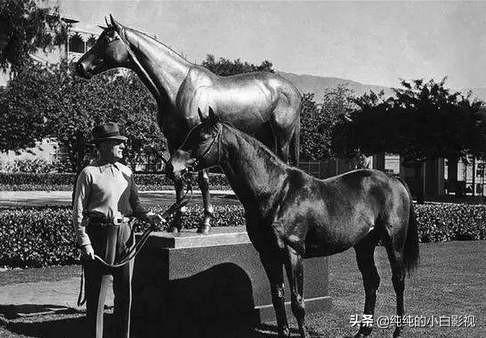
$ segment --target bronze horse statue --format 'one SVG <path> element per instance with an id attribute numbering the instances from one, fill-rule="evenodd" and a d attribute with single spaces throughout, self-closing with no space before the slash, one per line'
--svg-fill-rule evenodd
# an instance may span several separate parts
<path id="1" fill-rule="evenodd" d="M 402 317 L 404 313 L 403 295 L 405 274 L 418 264 L 419 252 L 417 228 L 411 195 L 405 183 L 376 170 L 359 170 L 322 180 L 316 178 L 283 162 L 258 140 L 220 121 L 209 108 L 209 116 L 205 120 L 199 110 L 203 123 L 193 128 L 182 145 L 173 155 L 168 166 L 175 176 L 184 176 L 189 170 L 199 170 L 216 165 L 221 166 L 229 182 L 245 209 L 246 226 L 249 237 L 258 252 L 270 282 L 273 306 L 275 310 L 280 336 L 288 336 L 289 332 L 284 303 L 283 265 L 286 269 L 291 292 L 291 309 L 297 320 L 301 337 L 307 336 L 304 324 L 303 269 L 303 256 L 327 256 L 344 251 L 351 247 L 355 249 L 359 269 L 362 274 L 365 292 L 364 314 L 374 315 L 376 295 L 380 280 L 374 261 L 374 250 L 379 241 L 385 246 L 391 266 L 393 284 L 396 294 L 397 315 Z M 371 334 L 372 327 L 362 324 L 356 336 L 363 337 Z M 401 329 L 399 324 L 394 331 L 395 337 L 400 335 Z"/>
<path id="2" fill-rule="evenodd" d="M 256 72 L 224 77 L 218 76 L 207 69 L 189 62 L 168 47 L 149 36 L 136 30 L 121 25 L 110 16 L 111 21 L 103 31 L 92 48 L 79 59 L 76 66 L 76 72 L 79 76 L 89 79 L 94 75 L 116 67 L 123 67 L 134 70 L 153 95 L 158 105 L 158 124 L 167 139 L 171 155 L 181 144 L 185 136 L 191 128 L 200 123 L 197 108 L 207 110 L 210 105 L 221 118 L 243 131 L 256 137 L 269 147 L 284 161 L 288 161 L 290 153 L 298 163 L 300 128 L 301 95 L 298 90 L 288 81 L 274 73 Z M 199 171 L 198 183 L 202 193 L 204 208 L 204 219 L 198 230 L 201 234 L 209 232 L 212 209 L 209 198 L 209 179 L 206 171 Z M 175 179 L 176 201 L 182 200 L 183 182 L 179 179 Z M 180 229 L 181 209 L 176 215 L 176 223 L 171 229 L 176 232 Z"/>

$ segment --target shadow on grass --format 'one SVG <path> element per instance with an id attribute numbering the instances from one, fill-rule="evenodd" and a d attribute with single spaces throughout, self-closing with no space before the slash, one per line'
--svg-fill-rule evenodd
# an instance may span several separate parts
<path id="1" fill-rule="evenodd" d="M 19 305 L 0 305 L 0 315 L 7 320 L 11 320 L 21 318 L 35 317 L 43 315 L 54 314 L 73 314 L 77 312 L 75 309 L 65 307 L 57 305 L 49 305 L 27 304 L 23 304 Z"/>
<path id="2" fill-rule="evenodd" d="M 23 304 L 19 305 L 0 305 L 0 323 L 9 331 L 23 336 L 40 337 L 86 337 L 84 330 L 84 315 L 75 309 L 54 305 L 47 304 L 43 305 L 33 304 Z"/>
<path id="3" fill-rule="evenodd" d="M 54 306 L 46 305 L 21 305 L 17 306 L 0 306 L 0 323 L 10 332 L 21 336 L 54 338 L 58 337 L 81 338 L 88 337 L 84 313 L 68 308 L 53 310 Z M 223 337 L 246 338 L 277 337 L 277 329 L 275 325 L 258 323 L 245 323 L 228 320 L 224 322 L 213 323 L 189 321 L 182 317 L 178 322 L 175 331 L 173 326 L 158 322 L 148 322 L 142 319 L 133 320 L 131 338 L 172 337 L 203 338 Z M 103 338 L 117 338 L 113 331 L 114 319 L 113 314 L 105 313 Z M 297 334 L 297 330 L 292 329 L 293 335 Z"/>

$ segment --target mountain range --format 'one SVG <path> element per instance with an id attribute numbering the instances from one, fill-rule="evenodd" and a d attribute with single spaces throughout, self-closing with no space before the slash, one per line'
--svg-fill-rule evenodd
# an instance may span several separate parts
<path id="1" fill-rule="evenodd" d="M 377 93 L 383 90 L 386 97 L 393 95 L 393 90 L 389 87 L 361 83 L 356 81 L 346 79 L 331 77 L 327 77 L 304 74 L 300 75 L 292 73 L 278 71 L 278 74 L 292 82 L 302 93 L 315 93 L 315 102 L 322 102 L 325 91 L 340 86 L 349 87 L 355 96 L 359 96 L 371 90 Z M 458 91 L 465 93 L 469 90 L 472 90 L 473 97 L 486 102 L 486 88 L 476 88 L 456 89 L 452 89 Z"/>

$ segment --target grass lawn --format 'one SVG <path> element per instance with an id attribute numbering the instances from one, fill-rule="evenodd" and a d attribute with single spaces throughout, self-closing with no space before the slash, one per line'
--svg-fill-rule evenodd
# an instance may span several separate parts
<path id="1" fill-rule="evenodd" d="M 443 316 L 464 315 L 474 316 L 476 327 L 439 327 L 437 322 L 418 328 L 404 328 L 403 337 L 486 337 L 485 319 L 486 315 L 486 241 L 470 241 L 465 242 L 430 243 L 421 244 L 421 262 L 417 271 L 406 280 L 405 301 L 406 314 L 428 318 Z M 351 315 L 361 314 L 364 301 L 364 294 L 360 274 L 356 266 L 353 249 L 331 257 L 330 274 L 330 293 L 333 304 L 330 313 L 315 313 L 307 315 L 307 326 L 313 336 L 328 337 L 347 337 L 355 333 L 356 329 L 350 323 Z M 0 321 L 0 337 L 78 337 L 83 327 L 82 313 L 73 313 L 59 314 Z M 378 292 L 375 316 L 391 316 L 395 314 L 395 297 L 391 281 L 391 273 L 384 248 L 377 248 L 375 256 L 377 267 L 381 277 L 381 285 Z M 75 277 L 80 273 L 78 267 L 54 267 L 46 269 L 17 270 L 0 273 L 0 285 L 4 285 L 29 281 Z M 222 328 L 208 327 L 207 332 L 198 332 L 198 337 L 259 337 L 276 336 L 275 322 L 247 328 Z M 394 328 L 374 328 L 374 337 L 391 337 Z M 163 337 L 163 324 L 158 330 L 154 337 Z M 296 336 L 296 324 L 289 312 L 294 335 Z M 135 337 L 150 337 L 146 334 L 141 335 Z"/>

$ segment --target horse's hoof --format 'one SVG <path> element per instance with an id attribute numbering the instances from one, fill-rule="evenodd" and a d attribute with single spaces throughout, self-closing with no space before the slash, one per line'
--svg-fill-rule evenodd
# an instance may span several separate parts
<path id="1" fill-rule="evenodd" d="M 359 332 L 354 335 L 354 338 L 363 338 L 371 336 L 371 330 L 367 331 L 360 330 Z"/>
<path id="2" fill-rule="evenodd" d="M 311 337 L 309 333 L 306 331 L 302 332 L 299 333 L 301 338 L 309 338 Z"/>
<path id="3" fill-rule="evenodd" d="M 290 329 L 288 328 L 283 328 L 283 329 L 278 331 L 278 337 L 284 337 L 286 338 L 291 336 Z"/>
<path id="4" fill-rule="evenodd" d="M 305 329 L 301 330 L 299 328 L 299 335 L 303 338 L 309 338 L 310 336 L 309 332 Z"/>

